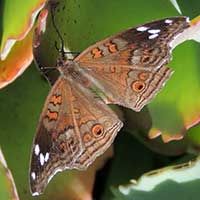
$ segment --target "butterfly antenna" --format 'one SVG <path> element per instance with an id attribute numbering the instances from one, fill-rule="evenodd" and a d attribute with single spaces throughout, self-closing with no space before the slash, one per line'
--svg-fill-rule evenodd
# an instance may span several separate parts
<path id="1" fill-rule="evenodd" d="M 57 52 L 61 52 L 63 59 L 65 56 L 65 54 L 73 54 L 71 55 L 75 54 L 76 56 L 81 53 L 79 52 L 65 52 L 64 47 L 64 41 L 61 34 L 56 25 L 54 16 L 53 11 L 53 9 L 55 8 L 51 7 L 51 14 L 52 22 L 56 32 L 57 33 L 59 38 L 61 42 L 61 49 L 58 48 L 57 41 L 55 41 L 55 48 L 59 51 Z"/>
<path id="2" fill-rule="evenodd" d="M 59 38 L 61 42 L 61 49 L 58 48 L 57 43 L 58 42 L 55 42 L 55 46 L 58 51 L 61 52 L 63 58 L 64 57 L 65 57 L 64 45 L 64 41 L 61 35 L 61 34 L 58 29 L 56 25 L 54 16 L 53 11 L 53 7 L 51 7 L 51 15 L 52 23 L 55 29 L 56 33 L 57 33 Z"/>

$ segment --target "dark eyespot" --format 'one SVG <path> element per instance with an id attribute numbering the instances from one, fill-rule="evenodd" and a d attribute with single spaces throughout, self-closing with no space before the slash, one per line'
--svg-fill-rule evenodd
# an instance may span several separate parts
<path id="1" fill-rule="evenodd" d="M 103 135 L 104 131 L 104 129 L 102 125 L 101 124 L 97 124 L 93 126 L 92 129 L 92 133 L 94 136 L 95 137 L 99 137 Z"/>
<path id="2" fill-rule="evenodd" d="M 145 87 L 145 83 L 141 81 L 136 81 L 132 83 L 132 87 L 133 91 L 137 92 L 141 92 Z"/>

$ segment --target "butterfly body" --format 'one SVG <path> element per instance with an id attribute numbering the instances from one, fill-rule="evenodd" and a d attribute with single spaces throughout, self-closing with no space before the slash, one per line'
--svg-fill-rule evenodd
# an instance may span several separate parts
<path id="1" fill-rule="evenodd" d="M 117 104 L 131 109 L 135 111 L 140 111 L 157 93 L 163 86 L 170 77 L 173 71 L 167 65 L 171 58 L 171 52 L 172 48 L 171 43 L 182 32 L 189 27 L 189 23 L 186 17 L 174 17 L 155 21 L 130 29 L 110 37 L 91 46 L 73 60 L 68 60 L 62 56 L 57 59 L 56 66 L 60 74 L 58 79 L 53 86 L 47 98 L 40 117 L 33 146 L 30 171 L 30 184 L 31 190 L 34 195 L 42 193 L 44 189 L 50 180 L 58 171 L 62 171 L 66 169 L 75 169 L 84 170 L 100 155 L 104 153 L 112 143 L 123 124 L 118 117 L 106 104 Z"/>

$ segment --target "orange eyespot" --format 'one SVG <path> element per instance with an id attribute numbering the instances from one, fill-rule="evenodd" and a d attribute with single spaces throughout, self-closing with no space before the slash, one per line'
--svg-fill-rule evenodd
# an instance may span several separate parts
<path id="1" fill-rule="evenodd" d="M 149 77 L 149 73 L 145 72 L 143 72 L 138 75 L 139 79 L 144 81 L 148 79 Z"/>
<path id="2" fill-rule="evenodd" d="M 97 124 L 93 126 L 92 129 L 92 133 L 94 136 L 95 137 L 99 137 L 103 135 L 104 131 L 104 129 L 102 125 L 101 124 Z"/>
<path id="3" fill-rule="evenodd" d="M 83 138 L 84 142 L 89 142 L 91 139 L 92 138 L 90 134 L 89 133 L 85 133 L 84 137 Z"/>
<path id="4" fill-rule="evenodd" d="M 132 87 L 133 91 L 137 92 L 141 92 L 145 87 L 145 83 L 141 81 L 136 81 L 132 83 Z"/>

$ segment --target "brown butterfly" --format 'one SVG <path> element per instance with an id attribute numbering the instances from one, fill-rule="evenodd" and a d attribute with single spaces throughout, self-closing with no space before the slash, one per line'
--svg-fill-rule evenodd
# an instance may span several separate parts
<path id="1" fill-rule="evenodd" d="M 135 111 L 140 111 L 156 94 L 170 77 L 173 71 L 166 66 L 170 60 L 171 56 L 172 43 L 179 34 L 189 27 L 189 23 L 186 17 L 173 17 L 155 21 L 124 31 L 97 43 L 84 51 L 72 61 L 62 56 L 58 58 L 56 66 L 60 73 L 60 76 L 53 86 L 47 98 L 39 120 L 33 147 L 30 169 L 30 182 L 31 192 L 35 195 L 42 193 L 51 178 L 58 172 L 67 169 L 74 169 L 85 170 L 97 157 L 105 152 L 112 143 L 123 124 L 118 117 L 106 104 L 115 104 L 130 108 Z"/>

